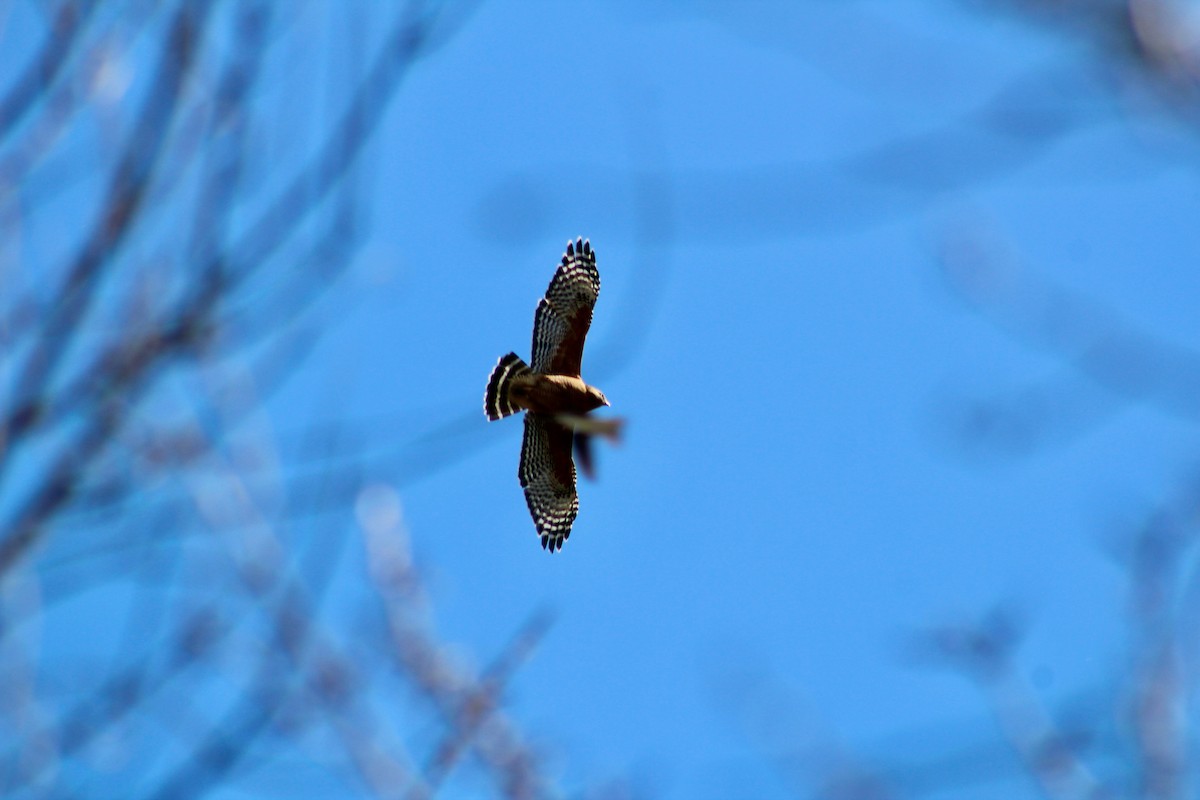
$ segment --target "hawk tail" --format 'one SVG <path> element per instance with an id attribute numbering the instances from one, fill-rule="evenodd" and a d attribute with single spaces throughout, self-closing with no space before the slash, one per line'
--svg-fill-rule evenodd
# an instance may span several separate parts
<path id="1" fill-rule="evenodd" d="M 532 372 L 531 368 L 514 353 L 511 352 L 501 358 L 490 375 L 484 401 L 484 411 L 489 420 L 494 421 L 513 414 L 522 409 L 512 403 L 509 395 L 513 378 Z"/>

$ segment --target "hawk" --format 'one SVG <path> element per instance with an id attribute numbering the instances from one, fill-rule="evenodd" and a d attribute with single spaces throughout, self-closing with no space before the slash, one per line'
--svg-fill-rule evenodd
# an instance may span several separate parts
<path id="1" fill-rule="evenodd" d="M 553 552 L 562 548 L 578 512 L 575 465 L 572 456 L 572 440 L 581 453 L 581 465 L 590 473 L 588 437 L 596 432 L 615 438 L 620 420 L 590 420 L 587 413 L 610 404 L 602 392 L 581 380 L 581 364 L 584 344 L 600 288 L 595 252 L 587 239 L 568 242 L 565 254 L 535 312 L 532 342 L 532 366 L 511 352 L 499 359 L 490 376 L 484 399 L 484 412 L 491 422 L 526 410 L 518 476 L 543 548 Z"/>

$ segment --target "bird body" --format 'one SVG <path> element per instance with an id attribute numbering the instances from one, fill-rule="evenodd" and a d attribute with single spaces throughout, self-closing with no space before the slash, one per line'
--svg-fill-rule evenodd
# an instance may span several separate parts
<path id="1" fill-rule="evenodd" d="M 609 404 L 602 392 L 586 383 L 578 376 L 543 374 L 529 370 L 513 374 L 497 388 L 497 401 L 514 411 L 523 410 L 552 415 L 561 414 L 582 415 Z"/>
<path id="2" fill-rule="evenodd" d="M 552 552 L 562 547 L 578 512 L 575 465 L 571 455 L 573 438 L 580 448 L 586 473 L 591 468 L 586 441 L 596 430 L 615 439 L 620 423 L 616 419 L 596 426 L 587 416 L 589 412 L 609 404 L 603 393 L 581 378 L 582 351 L 601 283 L 590 242 L 580 239 L 569 244 L 544 297 L 539 301 L 534 317 L 532 366 L 511 351 L 500 359 L 489 377 L 483 408 L 489 420 L 497 420 L 521 411 L 527 411 L 518 475 L 543 548 Z"/>

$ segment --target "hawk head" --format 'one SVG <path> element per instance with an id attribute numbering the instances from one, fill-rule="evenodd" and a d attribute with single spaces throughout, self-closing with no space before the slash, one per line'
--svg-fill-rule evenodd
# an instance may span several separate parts
<path id="1" fill-rule="evenodd" d="M 595 408 L 610 406 L 610 403 L 602 392 L 594 387 L 588 385 L 587 392 L 589 397 L 595 404 Z"/>

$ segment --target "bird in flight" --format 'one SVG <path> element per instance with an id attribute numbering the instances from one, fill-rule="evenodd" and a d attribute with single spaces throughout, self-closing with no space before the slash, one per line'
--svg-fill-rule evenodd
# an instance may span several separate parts
<path id="1" fill-rule="evenodd" d="M 532 342 L 532 366 L 511 352 L 499 359 L 489 378 L 483 406 L 487 418 L 493 421 L 526 410 L 518 476 L 543 548 L 552 552 L 562 548 L 578 512 L 575 465 L 572 456 L 572 440 L 579 450 L 584 471 L 590 475 L 589 437 L 596 433 L 616 438 L 620 420 L 592 420 L 586 414 L 609 403 L 602 392 L 581 380 L 581 364 L 584 345 L 600 287 L 595 252 L 587 239 L 568 242 L 565 254 L 535 312 Z"/>

